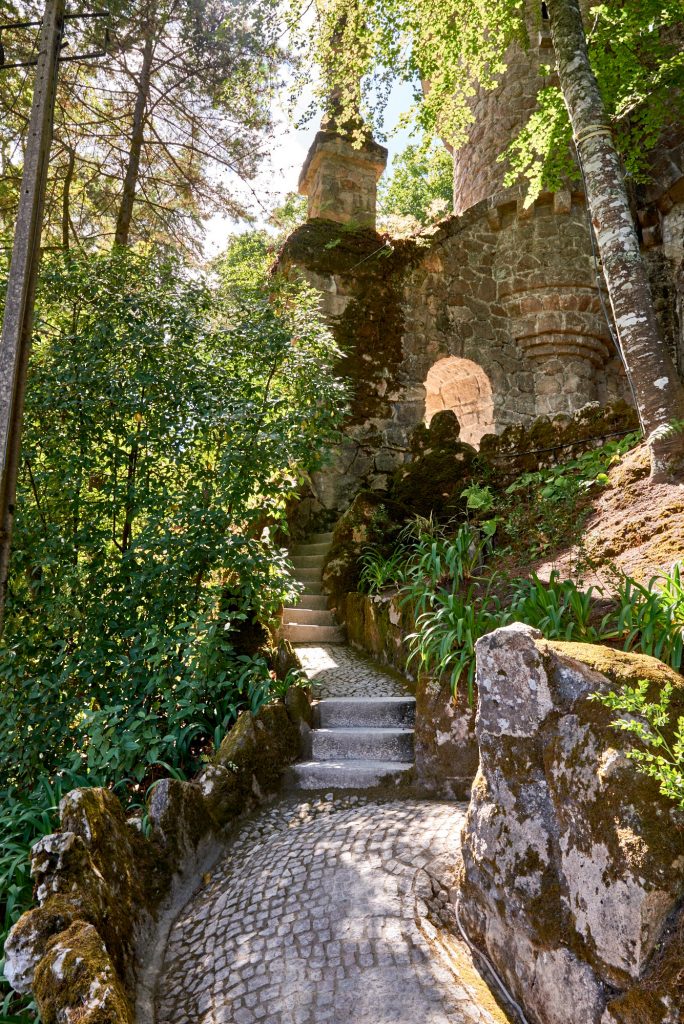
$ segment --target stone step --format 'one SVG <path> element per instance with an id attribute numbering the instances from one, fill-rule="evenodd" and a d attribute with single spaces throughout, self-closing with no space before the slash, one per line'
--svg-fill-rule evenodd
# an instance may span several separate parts
<path id="1" fill-rule="evenodd" d="M 316 728 L 373 727 L 386 728 L 397 727 L 412 728 L 415 721 L 415 697 L 407 697 L 351 698 L 328 698 L 318 701 L 314 706 L 314 722 Z"/>
<path id="2" fill-rule="evenodd" d="M 315 597 L 322 598 L 324 596 L 327 604 L 327 597 L 323 594 L 322 579 L 301 581 L 304 584 L 302 592 L 302 598 L 307 597 Z"/>
<path id="3" fill-rule="evenodd" d="M 305 543 L 294 545 L 290 550 L 291 556 L 317 555 L 321 555 L 325 556 L 330 549 L 331 545 L 327 542 L 321 543 Z"/>
<path id="4" fill-rule="evenodd" d="M 314 582 L 321 581 L 322 577 L 321 567 L 304 567 L 302 568 L 296 568 L 294 575 L 296 580 L 303 582 Z"/>
<path id="5" fill-rule="evenodd" d="M 344 643 L 344 636 L 340 628 L 335 626 L 306 625 L 293 623 L 284 625 L 283 634 L 286 639 L 293 643 L 316 644 L 331 644 Z"/>
<path id="6" fill-rule="evenodd" d="M 325 557 L 323 554 L 310 554 L 306 555 L 295 555 L 290 558 L 295 570 L 298 570 L 308 568 L 317 568 L 321 569 L 324 563 Z"/>
<path id="7" fill-rule="evenodd" d="M 296 624 L 326 626 L 336 626 L 336 621 L 335 616 L 330 610 L 322 609 L 309 609 L 301 607 L 291 608 L 283 609 L 283 622 L 285 626 L 292 624 Z"/>
<path id="8" fill-rule="evenodd" d="M 304 592 L 299 598 L 296 608 L 300 609 L 319 610 L 326 610 L 328 607 L 328 599 L 326 595 L 322 594 L 312 594 Z"/>
<path id="9" fill-rule="evenodd" d="M 333 531 L 316 533 L 309 536 L 307 543 L 323 544 L 323 543 L 331 545 L 333 540 Z"/>
<path id="10" fill-rule="evenodd" d="M 314 729 L 311 735 L 313 760 L 327 761 L 352 760 L 391 762 L 413 762 L 414 754 L 414 734 L 412 729 L 390 728 L 357 728 Z"/>
<path id="11" fill-rule="evenodd" d="M 291 788 L 302 790 L 333 789 L 367 789 L 381 784 L 385 781 L 397 781 L 413 767 L 411 763 L 359 760 L 340 760 L 320 762 L 315 761 L 301 762 L 291 766 L 286 772 L 286 784 Z"/>

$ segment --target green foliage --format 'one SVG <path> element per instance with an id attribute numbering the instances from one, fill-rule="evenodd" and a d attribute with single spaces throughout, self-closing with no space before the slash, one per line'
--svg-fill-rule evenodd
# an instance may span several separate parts
<path id="1" fill-rule="evenodd" d="M 275 243 L 278 244 L 285 240 L 294 230 L 307 221 L 308 198 L 300 194 L 289 192 L 285 197 L 282 203 L 273 210 L 269 218 L 270 223 L 277 231 Z"/>
<path id="2" fill-rule="evenodd" d="M 474 483 L 465 490 L 466 513 L 474 513 L 470 522 L 441 526 L 434 521 L 416 518 L 399 533 L 391 550 L 379 543 L 363 552 L 362 588 L 375 592 L 390 584 L 399 588 L 401 606 L 411 608 L 417 628 L 409 638 L 409 660 L 431 674 L 448 674 L 454 689 L 464 677 L 471 695 L 475 668 L 474 645 L 479 636 L 510 621 L 522 621 L 541 630 L 546 638 L 591 643 L 608 643 L 654 655 L 677 669 L 681 669 L 684 628 L 684 576 L 680 565 L 642 585 L 624 575 L 619 581 L 611 610 L 597 618 L 597 598 L 606 599 L 602 591 L 594 587 L 584 588 L 553 571 L 547 583 L 534 574 L 527 578 L 511 578 L 506 566 L 511 548 L 499 546 L 520 534 L 521 547 L 533 557 L 547 546 L 572 536 L 571 528 L 582 529 L 577 500 L 590 488 L 610 483 L 607 472 L 640 438 L 635 433 L 552 468 L 522 475 L 506 488 L 506 493 L 494 495 L 494 485 Z M 497 517 L 478 520 L 496 508 Z"/>
<path id="3" fill-rule="evenodd" d="M 537 471 L 524 473 L 509 485 L 497 503 L 497 517 L 501 538 L 528 556 L 537 557 L 563 544 L 580 542 L 583 523 L 584 496 L 592 489 L 609 485 L 608 471 L 630 450 L 640 441 L 641 433 L 635 432 L 615 441 L 610 441 L 567 462 Z"/>
<path id="4" fill-rule="evenodd" d="M 597 628 L 592 622 L 592 616 L 595 588 L 580 589 L 572 580 L 560 580 L 558 572 L 553 571 L 547 584 L 534 574 L 528 579 L 515 580 L 513 596 L 509 606 L 512 618 L 537 628 L 549 639 L 594 643 L 608 638 L 607 619 Z"/>
<path id="5" fill-rule="evenodd" d="M 401 153 L 394 157 L 391 176 L 387 179 L 381 179 L 378 191 L 378 212 L 381 223 L 392 223 L 398 218 L 406 218 L 416 228 L 430 223 L 449 212 L 453 205 L 453 158 L 440 143 L 432 145 L 410 145 Z"/>
<path id="6" fill-rule="evenodd" d="M 471 102 L 477 91 L 495 89 L 506 69 L 505 54 L 512 42 L 529 48 L 529 36 L 540 28 L 530 16 L 530 6 L 517 0 L 491 0 L 487 4 L 461 0 L 434 0 L 413 4 L 398 0 L 335 0 L 318 7 L 318 19 L 304 20 L 305 0 L 291 0 L 291 22 L 300 42 L 319 63 L 322 77 L 315 96 L 319 104 L 343 122 L 356 117 L 360 108 L 362 119 L 381 127 L 383 110 L 393 81 L 401 80 L 413 86 L 414 105 L 407 114 L 430 138 L 441 137 L 458 150 L 468 139 L 474 120 Z M 648 158 L 664 127 L 681 119 L 684 93 L 684 64 L 678 27 L 682 18 L 682 3 L 665 0 L 630 0 L 624 3 L 593 4 L 584 15 L 590 56 L 614 131 L 615 142 L 630 174 L 641 181 L 648 169 Z M 562 95 L 549 81 L 553 68 L 540 65 L 538 105 L 503 157 L 510 163 L 509 184 L 522 176 L 528 182 L 528 203 L 543 189 L 555 190 L 577 175 L 570 159 L 571 130 Z M 331 109 L 330 98 L 336 85 L 340 111 Z M 300 82 L 310 83 L 309 66 L 305 63 Z M 429 89 L 422 90 L 420 82 L 429 82 Z"/>
<path id="7" fill-rule="evenodd" d="M 266 286 L 268 270 L 273 258 L 273 241 L 265 230 L 252 230 L 230 236 L 225 250 L 213 263 L 213 269 L 218 278 L 220 291 L 224 294 L 234 296 L 245 290 L 248 295 L 255 290 Z"/>
<path id="8" fill-rule="evenodd" d="M 466 497 L 466 505 L 467 509 L 479 513 L 488 513 L 492 508 L 495 501 L 494 494 L 489 486 L 473 482 L 461 492 L 461 498 Z"/>
<path id="9" fill-rule="evenodd" d="M 618 718 L 612 723 L 615 728 L 636 737 L 642 746 L 633 748 L 627 755 L 634 762 L 641 773 L 657 781 L 661 794 L 671 799 L 684 811 L 684 716 L 679 716 L 675 725 L 671 718 L 671 703 L 674 690 L 672 684 L 666 682 L 656 700 L 648 701 L 649 680 L 640 680 L 636 687 L 625 687 L 623 691 L 604 694 L 596 693 L 591 697 L 624 716 Z"/>
<path id="10" fill-rule="evenodd" d="M 561 91 L 557 86 L 546 86 L 538 91 L 537 108 L 503 153 L 499 155 L 498 160 L 507 162 L 509 169 L 504 178 L 504 184 L 508 186 L 516 184 L 521 177 L 527 180 L 528 189 L 525 203 L 528 207 L 543 190 L 554 192 L 579 178 L 579 171 L 573 159 L 571 147 L 572 129 Z"/>
<path id="11" fill-rule="evenodd" d="M 477 639 L 494 629 L 510 621 L 510 613 L 502 609 L 494 595 L 481 599 L 470 586 L 465 592 L 437 590 L 430 597 L 430 607 L 416 618 L 417 631 L 408 637 L 410 645 L 409 665 L 416 658 L 424 671 L 437 676 L 447 674 L 454 694 L 463 675 L 467 683 L 468 697 L 472 702 L 475 671 L 475 643 Z"/>
<path id="12" fill-rule="evenodd" d="M 624 650 L 636 649 L 659 659 L 678 671 L 682 670 L 684 641 L 684 575 L 682 565 L 677 563 L 669 574 L 662 574 L 652 577 L 647 586 L 627 577 L 622 580 L 618 591 L 619 611 L 617 625 L 618 635 L 623 638 Z"/>
<path id="13" fill-rule="evenodd" d="M 388 587 L 397 585 L 403 577 L 403 569 L 409 550 L 403 546 L 397 547 L 389 556 L 385 557 L 380 550 L 373 546 L 368 546 L 361 554 L 360 562 L 361 570 L 359 581 L 359 591 L 371 594 L 376 594 Z"/>
<path id="14" fill-rule="evenodd" d="M 339 354 L 318 312 L 317 294 L 285 285 L 267 290 L 263 270 L 256 267 L 262 240 L 247 237 L 228 254 L 215 288 L 154 251 L 54 256 L 45 266 L 39 297 L 27 400 L 9 600 L 0 661 L 0 787 L 4 802 L 0 827 L 10 859 L 0 860 L 0 876 L 6 879 L 0 904 L 7 925 L 26 904 L 26 840 L 50 828 L 57 793 L 77 779 L 88 785 L 125 781 L 125 797 L 141 799 L 152 780 L 164 774 L 190 774 L 245 707 L 255 711 L 274 694 L 274 680 L 262 651 L 266 625 L 296 592 L 285 551 L 272 538 L 285 524 L 286 506 L 307 474 L 320 466 L 344 409 L 345 389 L 332 370 Z"/>

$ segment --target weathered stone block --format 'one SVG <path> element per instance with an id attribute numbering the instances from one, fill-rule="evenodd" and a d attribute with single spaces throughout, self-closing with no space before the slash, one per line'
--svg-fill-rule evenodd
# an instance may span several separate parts
<path id="1" fill-rule="evenodd" d="M 76 1021 L 80 1024 L 134 1024 L 133 1011 L 107 950 L 97 930 L 88 923 L 76 922 L 52 941 L 48 952 L 35 971 L 34 992 L 43 1024 L 61 1024 L 68 1021 Z"/>
<path id="2" fill-rule="evenodd" d="M 416 692 L 415 754 L 415 778 L 420 787 L 437 796 L 447 799 L 468 800 L 472 783 L 477 771 L 479 754 L 474 732 L 475 704 L 469 701 L 466 687 L 461 687 L 454 699 L 449 680 L 434 680 L 422 673 L 418 678 Z"/>
<path id="3" fill-rule="evenodd" d="M 476 728 L 481 760 L 463 835 L 464 871 L 462 901 L 464 918 L 473 935 L 482 943 L 531 1018 L 539 1024 L 595 1024 L 626 1020 L 661 1020 L 665 1017 L 603 1017 L 608 992 L 629 994 L 649 970 L 658 945 L 668 934 L 666 924 L 684 896 L 684 843 L 680 811 L 659 793 L 656 782 L 640 774 L 626 756 L 632 740 L 612 727 L 613 713 L 591 698 L 592 693 L 647 678 L 655 694 L 666 680 L 675 686 L 674 715 L 684 709 L 684 680 L 654 659 L 587 645 L 544 642 L 528 627 L 518 624 L 491 633 L 477 642 L 479 702 Z M 682 989 L 674 984 L 667 998 L 683 1012 Z"/>

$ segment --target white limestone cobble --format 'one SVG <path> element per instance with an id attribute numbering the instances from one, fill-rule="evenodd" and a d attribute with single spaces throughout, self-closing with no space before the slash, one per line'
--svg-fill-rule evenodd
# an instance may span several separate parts
<path id="1" fill-rule="evenodd" d="M 156 1024 L 489 1024 L 500 1024 L 508 1019 L 493 1002 L 461 942 L 456 960 L 448 952 L 456 941 L 441 922 L 454 892 L 464 805 L 413 800 L 385 802 L 353 794 L 334 799 L 331 794 L 312 802 L 284 802 L 245 822 L 204 884 L 180 913 L 170 933 L 156 990 Z"/>

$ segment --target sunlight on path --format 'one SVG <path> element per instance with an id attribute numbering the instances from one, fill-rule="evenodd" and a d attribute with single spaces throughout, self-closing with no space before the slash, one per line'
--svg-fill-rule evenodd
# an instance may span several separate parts
<path id="1" fill-rule="evenodd" d="M 284 802 L 246 822 L 202 889 L 190 900 L 172 927 L 157 987 L 157 1024 L 398 1024 L 500 1024 L 507 1021 L 473 966 L 466 948 L 441 923 L 453 912 L 450 903 L 459 862 L 459 837 L 466 806 L 414 800 L 381 802 L 354 795 L 333 800 L 331 795 L 311 803 Z"/>

